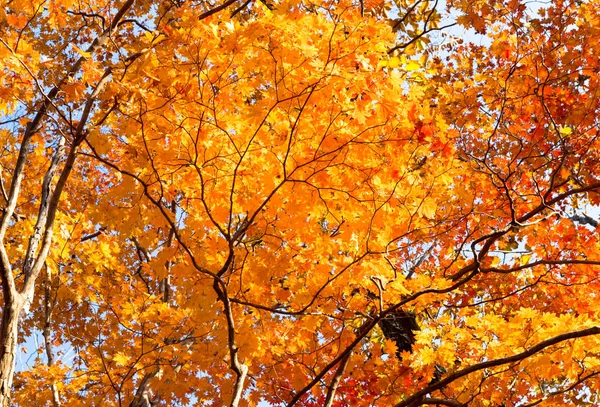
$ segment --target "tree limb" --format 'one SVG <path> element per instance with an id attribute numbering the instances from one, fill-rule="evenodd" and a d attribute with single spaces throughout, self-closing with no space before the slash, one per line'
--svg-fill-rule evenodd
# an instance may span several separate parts
<path id="1" fill-rule="evenodd" d="M 474 372 L 489 368 L 511 363 L 516 363 L 521 361 L 548 347 L 568 340 L 573 339 L 600 334 L 600 325 L 582 330 L 570 332 L 553 337 L 543 341 L 532 347 L 516 355 L 488 361 L 473 365 L 461 370 L 454 372 L 436 383 L 428 386 L 412 395 L 403 401 L 395 405 L 395 407 L 411 407 L 426 395 L 434 391 L 442 388 L 462 377 Z"/>

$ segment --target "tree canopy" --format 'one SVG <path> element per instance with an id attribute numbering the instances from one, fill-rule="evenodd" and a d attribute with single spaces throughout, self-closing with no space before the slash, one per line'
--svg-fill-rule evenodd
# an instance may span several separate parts
<path id="1" fill-rule="evenodd" d="M 0 331 L 0 406 L 255 406 L 262 401 L 273 406 L 575 406 L 600 404 L 600 259 L 598 223 L 600 200 L 600 3 L 596 0 L 562 0 L 539 4 L 521 0 L 430 1 L 426 0 L 113 0 L 10 0 L 0 7 L 0 265 L 2 308 Z M 34 352 L 30 365 L 15 368 L 18 353 Z M 44 338 L 37 349 L 23 344 L 31 337 Z"/>

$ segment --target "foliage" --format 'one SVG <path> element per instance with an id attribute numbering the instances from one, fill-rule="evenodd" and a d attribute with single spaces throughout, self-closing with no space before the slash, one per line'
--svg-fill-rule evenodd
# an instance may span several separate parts
<path id="1" fill-rule="evenodd" d="M 598 215 L 600 200 L 599 81 L 600 3 L 562 0 L 534 10 L 523 1 L 447 1 L 447 10 L 430 1 L 227 1 L 219 5 L 201 0 L 138 1 L 12 0 L 0 9 L 1 206 L 0 241 L 3 311 L 0 335 L 0 405 L 137 406 L 164 405 L 256 406 L 260 401 L 285 406 L 453 406 L 598 405 L 600 386 Z M 33 365 L 13 375 L 17 343 L 40 333 L 43 340 Z M 455 34 L 469 28 L 474 42 Z"/>

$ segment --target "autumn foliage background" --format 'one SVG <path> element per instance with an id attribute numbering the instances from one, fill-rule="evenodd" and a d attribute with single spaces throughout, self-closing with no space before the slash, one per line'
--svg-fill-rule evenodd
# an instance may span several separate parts
<path id="1" fill-rule="evenodd" d="M 600 338 L 598 208 L 600 201 L 599 81 L 600 5 L 596 0 L 535 3 L 520 1 L 305 1 L 138 1 L 10 0 L 0 7 L 0 151 L 2 319 L 0 329 L 0 406 L 256 406 L 260 399 L 275 406 L 575 406 L 600 404 Z M 26 340 L 41 333 L 43 338 L 32 365 L 15 373 L 15 358 Z M 393 338 L 384 327 L 400 317 L 411 320 L 412 328 Z"/>

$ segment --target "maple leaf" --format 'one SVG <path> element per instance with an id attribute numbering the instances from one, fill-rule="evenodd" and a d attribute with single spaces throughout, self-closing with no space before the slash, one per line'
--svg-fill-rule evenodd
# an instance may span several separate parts
<path id="1" fill-rule="evenodd" d="M 427 218 L 434 218 L 436 213 L 437 206 L 437 202 L 432 198 L 430 197 L 426 197 L 421 203 L 418 210 L 419 214 Z"/>

